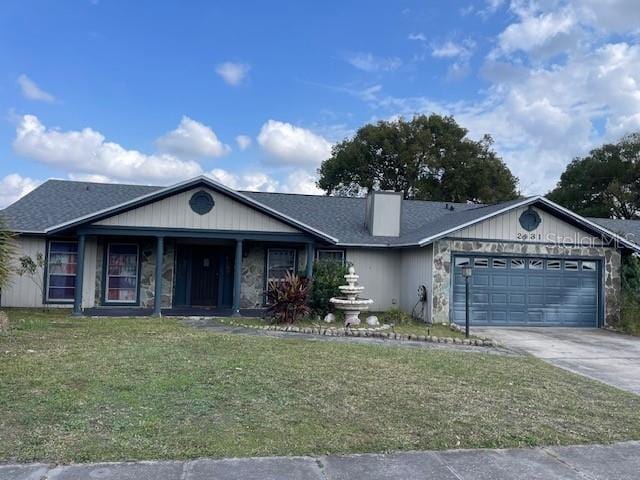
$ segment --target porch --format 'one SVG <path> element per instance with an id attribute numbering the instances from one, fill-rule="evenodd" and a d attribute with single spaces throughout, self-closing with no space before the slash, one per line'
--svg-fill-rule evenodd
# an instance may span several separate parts
<path id="1" fill-rule="evenodd" d="M 92 226 L 77 231 L 77 266 L 73 307 L 73 315 L 114 316 L 166 315 L 171 316 L 261 316 L 266 306 L 266 290 L 269 279 L 280 278 L 287 270 L 311 278 L 316 246 L 314 238 L 306 234 L 234 231 L 213 231 L 174 229 L 155 230 Z"/>

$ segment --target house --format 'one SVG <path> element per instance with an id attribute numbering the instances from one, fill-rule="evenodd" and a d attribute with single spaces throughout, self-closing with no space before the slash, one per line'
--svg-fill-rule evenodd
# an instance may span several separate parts
<path id="1" fill-rule="evenodd" d="M 20 255 L 45 255 L 41 289 L 32 277 L 15 275 L 1 293 L 1 307 L 72 307 L 76 315 L 140 314 L 180 314 L 203 311 L 221 314 L 253 314 L 264 307 L 267 280 L 281 278 L 287 270 L 311 277 L 314 258 L 350 262 L 355 266 L 368 296 L 375 300 L 375 310 L 399 308 L 411 313 L 415 307 L 433 322 L 464 321 L 465 294 L 462 266 L 471 266 L 471 319 L 473 325 L 534 325 L 601 326 L 619 318 L 621 254 L 640 251 L 640 222 L 586 219 L 544 198 L 535 196 L 494 205 L 461 204 L 405 200 L 398 193 L 376 192 L 365 198 L 354 198 L 237 191 L 203 176 L 167 187 L 159 187 L 50 180 L 0 212 L 16 237 Z M 422 285 L 426 294 L 419 303 L 417 291 Z"/>

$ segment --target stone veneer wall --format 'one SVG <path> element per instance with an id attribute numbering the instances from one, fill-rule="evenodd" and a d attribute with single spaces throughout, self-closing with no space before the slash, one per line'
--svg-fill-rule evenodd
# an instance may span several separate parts
<path id="1" fill-rule="evenodd" d="M 155 240 L 151 242 L 145 242 L 140 244 L 140 252 L 142 260 L 140 271 L 140 306 L 144 308 L 153 308 L 155 299 L 155 268 L 156 264 L 155 245 Z M 163 256 L 162 289 L 162 308 L 171 308 L 172 304 L 175 258 L 175 242 L 165 240 Z"/>
<path id="2" fill-rule="evenodd" d="M 140 254 L 141 258 L 140 277 L 140 306 L 144 308 L 153 308 L 154 304 L 155 290 L 155 241 L 145 241 L 140 243 Z M 172 306 L 175 257 L 175 243 L 165 240 L 163 260 L 163 281 L 162 304 L 162 308 L 169 308 Z M 103 269 L 104 253 L 106 244 L 104 240 L 98 238 L 96 260 L 95 297 L 95 306 L 102 306 L 104 294 L 102 280 L 103 282 Z"/>
<path id="3" fill-rule="evenodd" d="M 433 321 L 439 323 L 450 323 L 450 315 L 451 261 L 453 252 L 482 253 L 500 253 L 549 256 L 554 255 L 604 257 L 603 283 L 605 303 L 605 324 L 614 324 L 620 319 L 621 295 L 621 255 L 616 249 L 604 247 L 568 246 L 490 241 L 472 241 L 445 239 L 434 243 L 433 270 L 433 286 L 432 315 Z"/>
<path id="4" fill-rule="evenodd" d="M 242 260 L 241 297 L 240 308 L 261 308 L 263 305 L 263 293 L 265 286 L 265 261 L 266 249 L 264 245 L 249 243 L 243 246 L 245 255 Z"/>

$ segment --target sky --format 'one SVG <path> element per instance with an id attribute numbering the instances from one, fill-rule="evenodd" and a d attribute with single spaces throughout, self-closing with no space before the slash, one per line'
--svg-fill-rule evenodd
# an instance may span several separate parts
<path id="1" fill-rule="evenodd" d="M 320 193 L 315 186 L 317 168 L 330 154 L 332 144 L 345 139 L 366 123 L 432 113 L 453 115 L 474 140 L 490 133 L 495 149 L 518 178 L 523 195 L 544 194 L 555 185 L 568 162 L 602 143 L 617 141 L 623 135 L 640 129 L 640 0 L 462 0 L 244 1 L 6 0 L 0 3 L 0 209 L 50 178 L 169 185 L 204 173 L 237 189 L 309 193 Z"/>

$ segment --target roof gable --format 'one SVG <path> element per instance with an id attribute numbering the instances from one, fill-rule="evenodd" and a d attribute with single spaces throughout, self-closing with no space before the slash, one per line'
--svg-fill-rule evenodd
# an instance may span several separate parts
<path id="1" fill-rule="evenodd" d="M 285 215 L 241 193 L 227 187 L 205 176 L 202 176 L 160 189 L 125 202 L 51 227 L 44 231 L 48 234 L 58 233 L 82 225 L 97 222 L 106 218 L 148 205 L 176 194 L 200 187 L 205 187 L 227 196 L 264 214 L 272 217 L 286 224 L 294 227 L 304 232 L 311 234 L 331 243 L 335 243 L 337 239 L 311 227 L 300 221 Z"/>
<path id="2" fill-rule="evenodd" d="M 94 222 L 92 225 L 117 227 L 191 229 L 224 230 L 283 233 L 301 233 L 300 229 L 283 222 L 256 209 L 210 188 L 202 187 L 197 187 L 178 192 L 132 209 L 127 210 Z M 195 212 L 191 205 L 191 201 L 196 195 L 200 195 L 204 192 L 209 195 L 214 204 L 209 211 Z"/>

